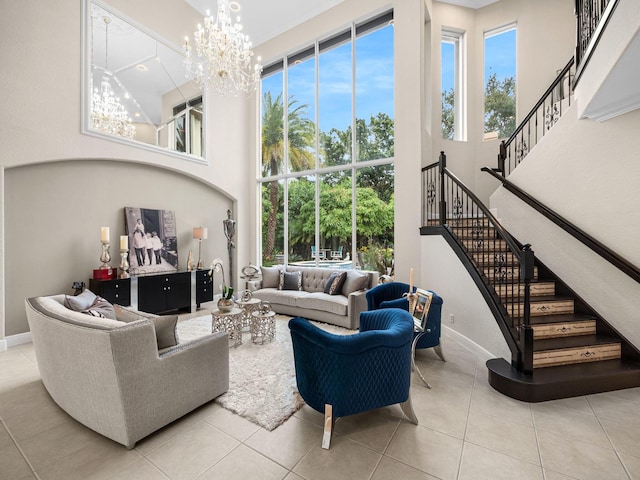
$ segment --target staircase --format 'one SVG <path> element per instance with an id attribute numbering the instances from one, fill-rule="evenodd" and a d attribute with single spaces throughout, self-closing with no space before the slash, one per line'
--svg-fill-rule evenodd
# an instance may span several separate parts
<path id="1" fill-rule="evenodd" d="M 511 363 L 501 358 L 488 360 L 489 383 L 501 393 L 523 401 L 536 402 L 640 386 L 640 353 L 624 339 L 535 256 L 528 246 L 524 247 L 506 231 L 472 192 L 446 168 L 446 157 L 443 152 L 439 162 L 423 169 L 423 187 L 426 194 L 423 234 L 433 233 L 435 228 L 444 236 L 470 272 L 492 311 L 512 352 Z"/>

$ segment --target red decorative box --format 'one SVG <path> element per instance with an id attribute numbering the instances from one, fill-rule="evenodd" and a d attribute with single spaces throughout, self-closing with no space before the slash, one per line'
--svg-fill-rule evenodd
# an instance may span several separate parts
<path id="1" fill-rule="evenodd" d="M 103 269 L 93 269 L 93 279 L 100 280 L 109 280 L 117 278 L 117 268 L 110 268 Z"/>

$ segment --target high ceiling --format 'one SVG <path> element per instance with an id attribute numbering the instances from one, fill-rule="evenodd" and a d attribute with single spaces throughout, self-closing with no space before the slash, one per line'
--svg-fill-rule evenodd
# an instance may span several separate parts
<path id="1" fill-rule="evenodd" d="M 345 0 L 237 0 L 241 7 L 240 15 L 244 30 L 249 36 L 254 46 L 264 42 L 308 20 L 330 8 L 343 2 Z M 208 8 L 215 15 L 217 4 L 216 0 L 184 0 L 204 16 Z M 443 2 L 470 8 L 480 8 L 500 0 L 438 0 Z"/>

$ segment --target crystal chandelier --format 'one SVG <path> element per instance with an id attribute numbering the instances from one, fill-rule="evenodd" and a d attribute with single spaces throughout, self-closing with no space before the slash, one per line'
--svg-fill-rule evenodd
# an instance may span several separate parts
<path id="1" fill-rule="evenodd" d="M 93 83 L 91 78 L 91 123 L 92 129 L 108 134 L 119 136 L 131 139 L 135 137 L 136 130 L 127 111 L 115 94 L 111 84 L 110 79 L 113 75 L 108 69 L 108 28 L 110 21 L 109 17 L 104 17 L 105 27 L 105 70 L 100 84 L 100 88 L 93 88 Z"/>
<path id="2" fill-rule="evenodd" d="M 204 22 L 204 27 L 199 24 L 194 34 L 194 46 L 190 46 L 188 36 L 185 40 L 184 50 L 186 58 L 187 77 L 194 76 L 199 84 L 206 89 L 211 88 L 222 95 L 235 95 L 239 92 L 248 93 L 254 91 L 259 81 L 262 70 L 258 57 L 258 63 L 252 65 L 253 52 L 251 43 L 247 35 L 243 31 L 239 15 L 234 23 L 231 18 L 231 14 L 239 12 L 240 6 L 236 1 L 218 0 L 217 18 L 214 18 L 208 10 Z"/>

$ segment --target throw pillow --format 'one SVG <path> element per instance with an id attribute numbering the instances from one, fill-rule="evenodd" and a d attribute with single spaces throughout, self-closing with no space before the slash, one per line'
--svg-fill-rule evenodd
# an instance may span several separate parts
<path id="1" fill-rule="evenodd" d="M 98 317 L 107 318 L 115 320 L 116 317 L 113 305 L 103 298 L 97 295 L 94 302 L 90 305 L 88 309 L 82 310 L 82 314 L 83 313 Z"/>
<path id="2" fill-rule="evenodd" d="M 368 275 L 359 272 L 355 270 L 348 270 L 346 278 L 342 287 L 342 294 L 347 297 L 352 293 L 356 291 L 362 290 L 367 288 L 369 280 Z"/>
<path id="3" fill-rule="evenodd" d="M 65 295 L 64 306 L 72 310 L 82 312 L 80 311 L 87 310 L 93 304 L 97 297 L 92 291 L 86 289 L 80 294 L 76 296 Z"/>
<path id="4" fill-rule="evenodd" d="M 280 272 L 284 270 L 279 267 L 260 267 L 262 275 L 262 288 L 278 288 L 279 284 Z"/>
<path id="5" fill-rule="evenodd" d="M 343 285 L 347 276 L 347 272 L 345 271 L 343 272 L 333 272 L 328 279 L 325 285 L 324 293 L 331 295 L 337 295 L 341 293 Z"/>
<path id="6" fill-rule="evenodd" d="M 302 290 L 302 272 L 289 272 L 281 271 L 278 289 L 281 290 Z"/>
<path id="7" fill-rule="evenodd" d="M 178 316 L 176 315 L 161 316 L 125 307 L 115 304 L 114 306 L 115 315 L 117 320 L 128 323 L 142 319 L 148 319 L 153 322 L 156 334 L 158 349 L 161 349 L 177 345 L 179 340 L 176 331 Z"/>

